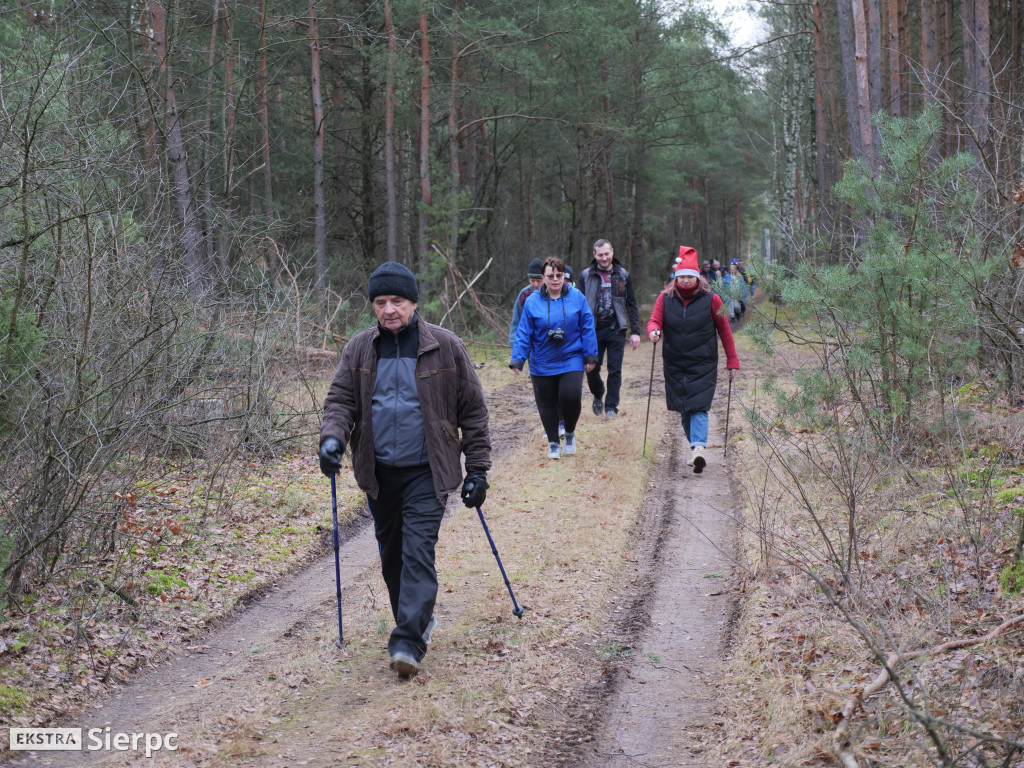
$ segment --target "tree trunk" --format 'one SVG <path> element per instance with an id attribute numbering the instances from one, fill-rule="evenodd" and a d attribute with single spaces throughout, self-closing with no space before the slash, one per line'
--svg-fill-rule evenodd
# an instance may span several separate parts
<path id="1" fill-rule="evenodd" d="M 962 5 L 965 96 L 967 121 L 971 131 L 969 150 L 978 158 L 982 156 L 988 142 L 989 128 L 989 85 L 990 31 L 989 0 L 963 0 Z"/>
<path id="2" fill-rule="evenodd" d="M 901 70 L 903 59 L 903 41 L 901 37 L 901 26 L 902 10 L 900 0 L 888 0 L 888 58 L 889 108 L 890 114 L 898 117 L 903 114 L 903 90 L 901 76 Z"/>
<path id="3" fill-rule="evenodd" d="M 313 131 L 313 164 L 314 222 L 314 250 L 317 288 L 322 292 L 326 289 L 326 236 L 324 186 L 324 120 L 320 81 L 321 79 L 318 25 L 316 13 L 316 0 L 310 0 L 308 11 L 311 59 L 311 88 Z"/>
<path id="4" fill-rule="evenodd" d="M 868 104 L 871 116 L 882 110 L 882 90 L 883 80 L 882 57 L 882 33 L 880 3 L 885 0 L 863 0 L 866 6 L 868 53 L 868 71 L 870 104 Z M 878 133 L 876 129 L 873 133 L 874 145 L 878 140 Z"/>
<path id="5" fill-rule="evenodd" d="M 397 205 L 395 172 L 394 97 L 397 44 L 397 36 L 393 21 L 393 0 L 384 0 L 384 16 L 388 45 L 385 94 L 385 173 L 387 224 L 386 256 L 388 261 L 397 261 Z"/>
<path id="6" fill-rule="evenodd" d="M 187 280 L 192 290 L 198 293 L 208 277 L 208 267 L 202 255 L 202 245 L 189 175 L 184 139 L 180 123 L 172 70 L 166 59 L 167 48 L 165 11 L 161 0 L 150 0 L 150 11 L 152 18 L 153 37 L 157 60 L 158 75 L 165 80 L 166 136 L 168 159 L 173 182 L 175 203 L 180 224 Z"/>
<path id="7" fill-rule="evenodd" d="M 143 140 L 144 163 L 147 175 L 146 193 L 148 210 L 153 211 L 159 197 L 160 171 L 158 162 L 156 117 L 153 112 L 151 99 L 143 92 L 141 113 L 144 117 L 146 127 L 140 130 Z M 147 18 L 147 9 L 144 5 L 140 10 L 137 33 L 141 42 L 143 65 L 139 67 L 139 86 L 144 91 L 152 74 L 152 67 L 150 61 L 152 42 L 148 29 Z M 133 51 L 135 34 L 129 34 L 129 49 Z"/>
<path id="8" fill-rule="evenodd" d="M 827 169 L 827 149 L 828 145 L 825 100 L 826 81 L 825 76 L 825 44 L 821 0 L 814 0 L 813 5 L 814 52 L 815 70 L 815 127 L 816 183 L 820 210 L 824 213 L 827 208 L 829 189 L 829 179 Z"/>
<path id="9" fill-rule="evenodd" d="M 837 0 L 836 5 L 846 108 L 849 148 L 849 157 L 856 159 L 866 157 L 867 146 L 863 142 L 863 134 L 860 123 L 860 112 L 858 108 L 858 76 L 853 15 L 853 3 L 858 0 Z"/>
<path id="10" fill-rule="evenodd" d="M 938 31 L 936 27 L 936 11 L 935 4 L 930 2 L 924 2 L 921 8 L 921 29 L 920 33 L 919 56 L 925 79 L 923 86 L 925 103 L 929 103 L 935 101 L 938 85 L 936 81 L 938 68 L 936 53 L 936 35 Z"/>
<path id="11" fill-rule="evenodd" d="M 230 215 L 233 211 L 233 204 L 235 197 L 234 166 L 234 149 L 236 114 L 236 109 L 234 90 L 234 69 L 233 40 L 231 36 L 231 20 L 226 2 L 222 19 L 226 50 L 225 72 L 224 141 L 224 203 Z M 221 228 L 222 235 L 219 247 L 219 261 L 227 266 L 229 258 L 228 228 Z"/>
<path id="12" fill-rule="evenodd" d="M 864 149 L 864 158 L 872 169 L 875 165 L 871 118 L 872 109 L 870 68 L 869 63 L 869 41 L 865 3 L 874 0 L 852 0 L 852 14 L 854 33 L 855 63 L 857 78 L 857 96 L 856 105 L 862 145 Z"/>
<path id="13" fill-rule="evenodd" d="M 213 264 L 216 258 L 215 245 L 215 228 L 213 214 L 213 202 L 211 172 L 212 159 L 213 81 L 220 0 L 213 0 L 210 44 L 207 62 L 206 107 L 203 130 L 203 214 L 206 254 L 207 263 Z"/>
<path id="14" fill-rule="evenodd" d="M 455 0 L 452 27 L 452 54 L 450 84 L 448 124 L 450 191 L 450 198 L 448 258 L 454 262 L 457 254 L 460 222 L 460 205 L 459 201 L 460 179 L 459 156 L 458 148 L 459 144 L 458 115 L 458 76 L 460 53 L 457 33 L 459 20 L 460 0 Z"/>
<path id="15" fill-rule="evenodd" d="M 267 93 L 268 85 L 266 35 L 266 0 L 259 0 L 257 12 L 257 21 L 259 30 L 258 59 L 256 78 L 256 85 L 260 131 L 260 152 L 263 174 L 263 210 L 269 222 L 273 216 L 273 176 L 271 171 L 269 106 Z M 277 270 L 274 266 L 271 273 L 276 274 Z"/>
<path id="16" fill-rule="evenodd" d="M 646 263 L 645 224 L 646 208 L 646 149 L 643 137 L 637 137 L 635 145 L 634 158 L 635 168 L 634 197 L 634 213 L 630 244 L 628 252 L 633 282 L 635 286 L 642 286 Z"/>
<path id="17" fill-rule="evenodd" d="M 360 128 L 360 175 L 361 181 L 360 204 L 361 212 L 360 241 L 364 262 L 377 260 L 376 247 L 376 203 L 374 197 L 374 168 L 373 161 L 375 156 L 374 137 L 374 82 L 369 53 L 366 50 L 368 41 L 365 37 L 360 39 L 360 61 L 361 65 L 359 98 L 360 108 L 359 124 Z"/>
<path id="18" fill-rule="evenodd" d="M 427 229 L 429 210 L 431 203 L 431 185 L 429 163 L 430 131 L 430 54 L 425 0 L 421 0 L 420 7 L 420 51 L 421 57 L 420 114 L 419 167 L 421 205 L 418 214 L 417 235 L 418 265 L 421 281 L 425 279 L 428 265 L 427 252 L 428 248 Z"/>

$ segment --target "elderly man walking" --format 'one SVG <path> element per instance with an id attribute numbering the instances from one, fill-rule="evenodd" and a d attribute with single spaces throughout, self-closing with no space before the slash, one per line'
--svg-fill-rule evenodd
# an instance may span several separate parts
<path id="1" fill-rule="evenodd" d="M 395 624 L 388 643 L 391 668 L 403 677 L 417 674 L 435 625 L 434 608 L 439 585 L 435 567 L 435 547 L 448 495 L 463 484 L 462 501 L 468 507 L 478 507 L 485 501 L 491 447 L 484 394 L 464 344 L 454 333 L 420 320 L 417 314 L 418 288 L 412 271 L 395 261 L 380 265 L 369 277 L 368 294 L 378 323 L 356 335 L 345 347 L 325 401 L 319 452 L 321 470 L 330 477 L 339 471 L 345 446 L 351 447 L 353 470 L 357 484 L 366 494 L 379 546 L 382 573 L 388 590 Z M 466 474 L 464 484 L 460 458 L 465 454 Z"/>

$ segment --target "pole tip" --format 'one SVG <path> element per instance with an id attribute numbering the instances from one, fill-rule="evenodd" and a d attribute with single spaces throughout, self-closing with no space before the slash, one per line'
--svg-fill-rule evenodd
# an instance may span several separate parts
<path id="1" fill-rule="evenodd" d="M 513 613 L 517 618 L 521 618 L 524 613 L 524 607 L 518 606 L 513 610 Z"/>

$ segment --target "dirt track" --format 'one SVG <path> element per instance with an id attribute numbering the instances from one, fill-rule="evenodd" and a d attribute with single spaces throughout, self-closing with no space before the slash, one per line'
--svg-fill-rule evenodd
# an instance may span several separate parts
<path id="1" fill-rule="evenodd" d="M 702 759 L 703 747 L 721 731 L 716 708 L 716 687 L 728 649 L 730 620 L 735 611 L 734 569 L 736 500 L 723 456 L 724 397 L 715 401 L 709 437 L 709 465 L 701 475 L 695 475 L 684 465 L 689 449 L 681 425 L 669 430 L 659 447 L 658 466 L 643 515 L 643 564 L 638 566 L 638 589 L 623 597 L 628 609 L 621 622 L 633 627 L 634 643 L 602 704 L 600 718 L 590 740 L 579 747 L 576 765 L 581 768 L 625 768 L 634 766 L 683 768 L 711 765 Z"/>
<path id="2" fill-rule="evenodd" d="M 735 502 L 722 452 L 725 393 L 724 375 L 712 418 L 708 469 L 697 477 L 684 464 L 687 451 L 680 426 L 660 431 L 652 474 L 631 546 L 633 578 L 620 578 L 606 623 L 607 636 L 615 639 L 615 652 L 596 682 L 584 682 L 572 709 L 551 720 L 558 725 L 542 735 L 548 750 L 516 765 L 628 766 L 700 766 L 701 744 L 716 737 L 714 680 L 727 646 L 729 618 L 735 605 L 730 562 L 734 545 L 732 511 Z M 345 748 L 313 732 L 279 737 L 276 756 L 225 755 L 223 740 L 230 729 L 261 734 L 252 722 L 274 722 L 308 696 L 303 693 L 317 685 L 302 671 L 326 662 L 331 653 L 328 639 L 336 630 L 332 555 L 326 555 L 214 630 L 202 644 L 184 650 L 67 724 L 124 732 L 165 731 L 201 735 L 180 751 L 157 753 L 155 764 L 174 766 L 211 765 L 336 765 Z M 525 380 L 489 396 L 497 465 L 526 448 L 540 452 L 534 404 Z M 341 545 L 343 604 L 359 604 L 377 577 L 377 557 L 371 529 L 367 526 Z M 13 765 L 56 766 L 154 764 L 137 753 L 40 753 L 19 758 Z M 624 390 L 637 403 L 645 403 L 651 358 L 646 344 L 627 357 Z M 652 412 L 664 412 L 658 361 Z M 371 684 L 394 685 L 393 677 L 382 669 Z M 336 704 L 347 709 L 360 707 L 361 693 Z M 584 391 L 584 419 L 589 418 L 589 394 Z M 639 406 L 627 417 L 642 420 Z M 457 595 L 446 598 L 457 609 Z M 500 761 L 468 764 L 505 765 Z"/>

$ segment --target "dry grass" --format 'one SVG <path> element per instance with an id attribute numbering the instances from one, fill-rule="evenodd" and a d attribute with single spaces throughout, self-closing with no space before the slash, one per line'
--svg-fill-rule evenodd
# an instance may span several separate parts
<path id="1" fill-rule="evenodd" d="M 915 453 L 884 458 L 864 453 L 855 467 L 856 507 L 842 492 L 836 476 L 851 467 L 826 449 L 822 435 L 811 433 L 778 412 L 764 423 L 785 426 L 765 443 L 745 439 L 735 444 L 738 477 L 749 501 L 744 536 L 747 565 L 752 576 L 738 626 L 732 666 L 730 731 L 732 735 L 722 759 L 742 765 L 837 765 L 840 751 L 864 765 L 931 765 L 938 749 L 921 724 L 926 722 L 949 754 L 967 755 L 976 741 L 967 729 L 1019 740 L 1024 671 L 1019 665 L 1021 635 L 1011 634 L 994 642 L 918 659 L 902 668 L 897 680 L 856 708 L 845 723 L 839 713 L 881 670 L 876 653 L 910 652 L 934 647 L 947 639 L 980 637 L 1004 620 L 1024 611 L 1024 599 L 1003 589 L 1000 580 L 1024 513 L 1019 434 L 1007 429 L 1007 411 L 993 408 L 990 398 L 984 404 L 986 431 L 973 432 L 952 452 L 923 439 Z M 789 388 L 782 373 L 813 365 L 813 358 L 792 347 L 785 350 L 785 361 L 772 361 L 783 389 Z M 1000 765 L 1007 751 L 988 745 L 967 761 L 983 758 Z M 940 418 L 936 408 L 923 403 L 919 417 L 924 425 Z M 856 509 L 852 551 L 849 524 L 851 508 Z"/>

